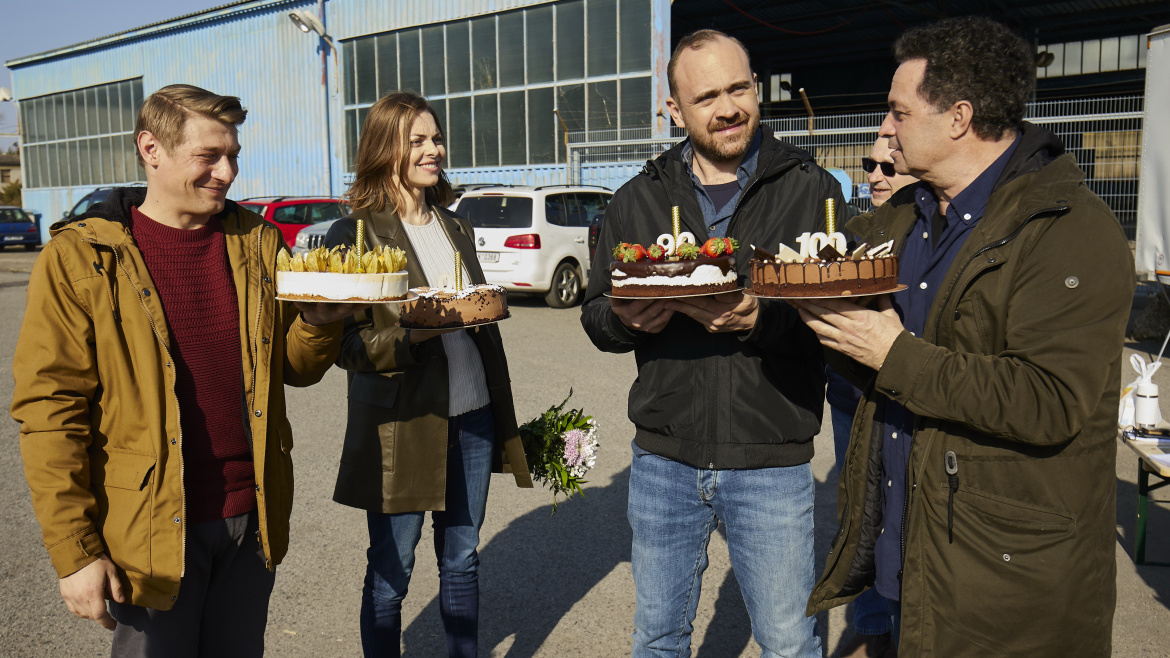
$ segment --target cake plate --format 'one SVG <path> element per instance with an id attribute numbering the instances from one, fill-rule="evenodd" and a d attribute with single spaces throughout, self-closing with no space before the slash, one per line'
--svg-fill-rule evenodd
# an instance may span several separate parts
<path id="1" fill-rule="evenodd" d="M 639 300 L 656 300 L 675 299 L 710 296 L 725 294 L 743 291 L 744 287 L 739 287 L 731 290 L 676 295 L 656 296 L 635 296 L 617 295 L 606 292 L 602 293 L 605 297 L 617 299 L 634 301 Z"/>
<path id="2" fill-rule="evenodd" d="M 905 290 L 909 287 L 904 284 L 900 284 L 890 290 L 875 292 L 838 294 L 815 296 L 777 295 L 765 295 L 759 294 L 749 291 L 744 294 L 761 299 L 802 300 L 833 299 L 843 299 L 869 297 L 898 292 Z"/>
<path id="3" fill-rule="evenodd" d="M 295 299 L 276 295 L 276 299 L 280 301 L 285 301 L 311 303 L 325 303 L 348 304 L 362 305 L 383 304 L 397 304 L 412 301 L 418 298 L 417 294 L 409 292 L 405 298 L 392 300 L 330 300 L 322 299 L 318 300 L 306 299 Z"/>

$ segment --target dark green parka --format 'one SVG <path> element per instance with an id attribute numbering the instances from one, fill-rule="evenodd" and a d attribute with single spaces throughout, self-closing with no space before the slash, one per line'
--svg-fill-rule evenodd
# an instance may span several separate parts
<path id="1" fill-rule="evenodd" d="M 918 416 L 909 459 L 903 545 L 901 656 L 1109 656 L 1115 595 L 1115 439 L 1123 337 L 1135 286 L 1133 258 L 1112 211 L 1086 186 L 1082 172 L 1049 130 L 1025 124 L 1024 137 L 996 186 L 983 217 L 955 259 L 932 306 L 922 338 L 903 331 L 876 374 L 850 362 L 854 374 L 870 381 L 855 419 L 838 492 L 840 526 L 823 575 L 809 599 L 808 614 L 846 603 L 874 581 L 874 544 L 882 526 L 880 461 L 885 400 L 894 399 Z M 854 218 L 847 227 L 872 245 L 895 239 L 899 251 L 917 219 L 912 186 L 875 212 Z M 949 480 L 944 459 L 953 452 L 957 477 Z"/>

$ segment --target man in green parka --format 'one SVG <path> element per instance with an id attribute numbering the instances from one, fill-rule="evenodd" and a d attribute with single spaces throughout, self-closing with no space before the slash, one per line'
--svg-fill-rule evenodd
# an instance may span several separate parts
<path id="1" fill-rule="evenodd" d="M 900 656 L 1109 656 L 1115 596 L 1115 439 L 1123 335 L 1135 285 L 1133 260 L 1113 212 L 1085 185 L 1084 175 L 1053 133 L 1022 120 L 1035 83 L 1035 58 L 1028 43 L 997 22 L 961 17 L 914 29 L 899 38 L 887 116 L 878 132 L 890 142 L 896 171 L 923 181 L 903 188 L 878 210 L 851 220 L 848 229 L 873 246 L 893 240 L 905 289 L 867 306 L 841 300 L 801 302 L 801 316 L 866 393 L 858 410 L 839 485 L 840 530 L 808 606 L 808 614 L 846 603 L 870 585 L 892 601 Z"/>

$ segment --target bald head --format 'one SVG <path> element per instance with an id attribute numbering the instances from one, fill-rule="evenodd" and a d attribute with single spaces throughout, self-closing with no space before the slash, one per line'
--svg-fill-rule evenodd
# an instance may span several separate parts
<path id="1" fill-rule="evenodd" d="M 735 45 L 742 53 L 745 67 L 750 71 L 750 56 L 745 46 L 737 39 L 717 30 L 709 29 L 703 29 L 691 33 L 683 37 L 676 46 L 668 63 L 667 74 L 670 95 L 677 98 L 678 92 L 676 73 L 680 57 L 687 51 L 696 51 L 716 42 L 725 41 Z"/>

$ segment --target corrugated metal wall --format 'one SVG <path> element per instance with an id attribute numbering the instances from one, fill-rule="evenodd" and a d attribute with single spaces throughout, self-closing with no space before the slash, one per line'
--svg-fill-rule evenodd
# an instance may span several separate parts
<path id="1" fill-rule="evenodd" d="M 240 131 L 242 147 L 239 177 L 233 187 L 233 199 L 266 194 L 327 194 L 329 186 L 325 144 L 325 100 L 320 78 L 320 61 L 316 39 L 300 32 L 285 15 L 294 8 L 315 8 L 315 2 L 277 2 L 211 22 L 204 22 L 14 69 L 14 86 L 20 99 L 141 76 L 145 95 L 169 84 L 182 82 L 241 97 L 250 114 Z M 45 218 L 55 220 L 92 188 L 40 188 L 25 192 L 25 205 L 43 213 Z"/>
<path id="2" fill-rule="evenodd" d="M 547 166 L 486 168 L 482 169 L 460 169 L 447 171 L 451 184 L 544 185 L 566 184 L 568 180 L 565 165 L 549 165 Z M 586 164 L 580 165 L 580 184 L 601 186 L 615 190 L 638 173 L 644 165 L 631 163 L 605 164 Z"/>
<path id="3" fill-rule="evenodd" d="M 321 59 L 316 34 L 300 32 L 286 14 L 299 8 L 317 14 L 317 3 L 312 0 L 274 0 L 241 3 L 167 25 L 144 29 L 102 43 L 15 65 L 11 71 L 18 100 L 141 76 L 145 95 L 171 83 L 190 83 L 220 93 L 240 96 L 250 114 L 241 131 L 240 175 L 232 190 L 232 198 L 277 194 L 294 195 L 342 194 L 346 188 L 343 115 L 336 57 L 329 51 L 327 92 L 321 85 Z M 544 3 L 550 0 L 437 0 L 426 2 L 400 2 L 396 0 L 327 0 L 325 26 L 336 43 L 362 35 L 480 15 Z M 505 168 L 451 171 L 451 179 L 463 182 L 494 182 L 537 185 L 565 182 L 564 165 L 547 167 Z M 24 190 L 25 206 L 44 214 L 43 232 L 93 187 L 61 187 Z M 669 0 L 653 0 L 655 44 L 669 44 Z M 584 182 L 615 187 L 630 176 L 587 165 L 580 171 Z M 656 107 L 665 97 L 665 80 L 654 77 Z M 655 52 L 655 64 L 664 69 L 669 52 Z"/>
<path id="4" fill-rule="evenodd" d="M 552 0 L 438 0 L 412 1 L 328 0 L 326 4 L 327 28 L 341 39 L 346 39 L 414 26 L 495 13 L 507 10 L 548 3 Z"/>

